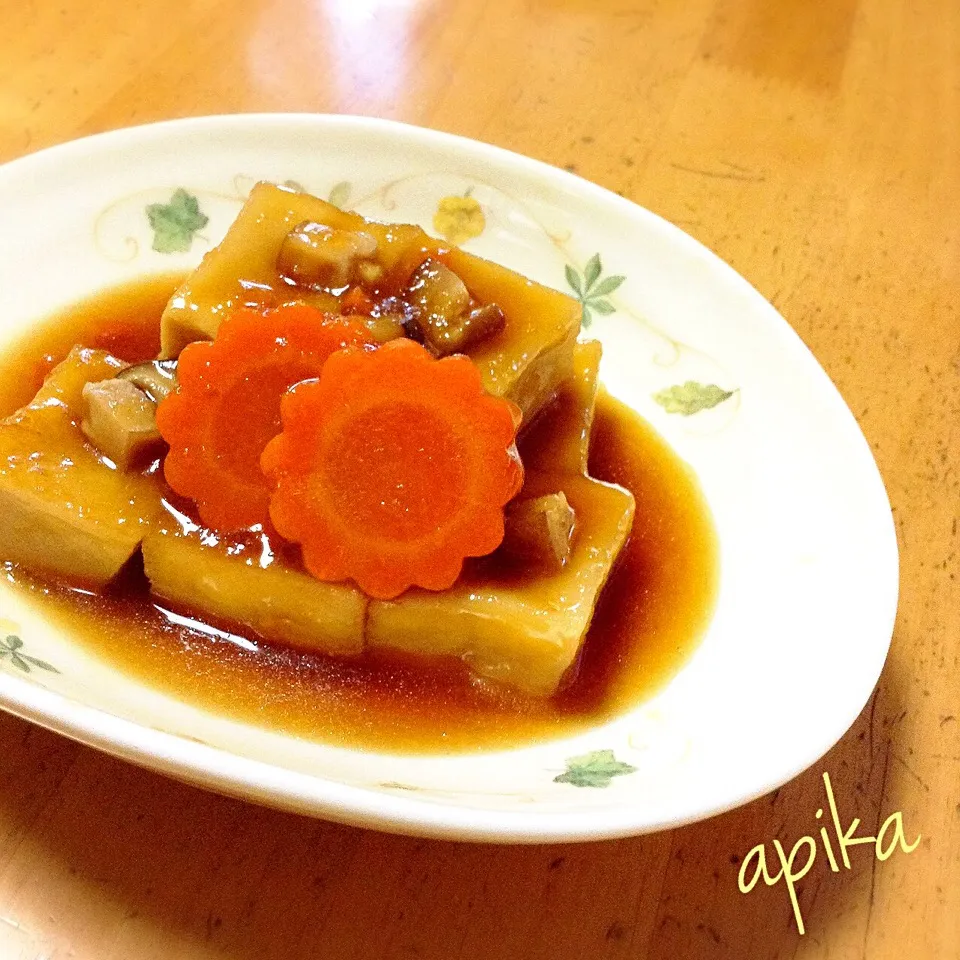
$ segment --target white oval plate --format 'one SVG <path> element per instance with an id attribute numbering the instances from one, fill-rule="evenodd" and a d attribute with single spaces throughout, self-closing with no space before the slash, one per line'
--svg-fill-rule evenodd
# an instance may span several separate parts
<path id="1" fill-rule="evenodd" d="M 583 840 L 641 833 L 691 821 L 747 802 L 791 778 L 821 757 L 854 721 L 878 678 L 891 638 L 899 580 L 895 535 L 885 491 L 865 440 L 835 388 L 790 327 L 752 287 L 704 247 L 659 217 L 575 176 L 490 146 L 387 121 L 335 116 L 267 115 L 190 119 L 119 131 L 59 146 L 0 167 L 0 291 L 0 349 L 41 318 L 97 290 L 144 274 L 189 268 L 220 239 L 255 180 L 291 181 L 376 219 L 418 222 L 431 231 L 440 198 L 470 194 L 485 211 L 485 228 L 465 247 L 567 292 L 598 273 L 584 297 L 604 351 L 602 376 L 609 389 L 649 419 L 696 471 L 714 514 L 721 544 L 721 588 L 715 615 L 699 650 L 662 693 L 615 721 L 574 737 L 512 751 L 450 757 L 388 756 L 310 743 L 203 712 L 131 680 L 75 644 L 4 583 L 0 590 L 0 706 L 61 733 L 148 767 L 224 793 L 339 821 L 426 836 L 501 841 Z M 196 198 L 200 220 L 160 237 L 150 226 L 146 206 L 170 203 L 178 189 Z M 689 382 L 686 412 L 673 412 L 664 391 Z M 715 405 L 691 414 L 698 399 Z"/>

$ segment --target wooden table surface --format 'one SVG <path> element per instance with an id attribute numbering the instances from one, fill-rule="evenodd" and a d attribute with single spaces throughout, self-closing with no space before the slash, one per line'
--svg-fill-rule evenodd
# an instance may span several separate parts
<path id="1" fill-rule="evenodd" d="M 126 765 L 4 715 L 0 726 L 0 958 L 79 960 L 374 958 L 670 958 L 952 958 L 960 956 L 960 585 L 957 581 L 960 496 L 960 5 L 954 0 L 282 0 L 99 0 L 95 3 L 0 1 L 0 160 L 109 128 L 186 115 L 246 111 L 350 112 L 396 118 L 485 140 L 575 171 L 669 218 L 719 253 L 773 302 L 806 341 L 841 390 L 873 447 L 895 511 L 902 561 L 900 610 L 892 649 L 878 689 L 849 733 L 823 760 L 775 794 L 709 822 L 639 839 L 570 846 L 502 847 L 419 841 L 318 822 L 217 797 Z M 738 861 L 756 844 L 816 834 L 827 771 L 846 823 L 856 815 L 870 834 L 899 810 L 907 839 L 923 835 L 917 850 L 880 862 L 870 846 L 851 849 L 851 869 L 828 870 L 823 857 L 797 888 L 807 934 L 799 936 L 784 883 L 738 892 Z"/>

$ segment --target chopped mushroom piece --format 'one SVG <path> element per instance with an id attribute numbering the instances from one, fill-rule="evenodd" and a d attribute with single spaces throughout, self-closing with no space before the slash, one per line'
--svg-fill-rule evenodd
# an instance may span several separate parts
<path id="1" fill-rule="evenodd" d="M 155 417 L 156 403 L 128 379 L 110 379 L 86 384 L 82 391 L 82 414 L 81 429 L 94 446 L 122 470 L 145 462 L 162 447 L 162 439 L 156 427 Z"/>
<path id="2" fill-rule="evenodd" d="M 575 520 L 574 511 L 563 492 L 559 492 L 508 504 L 505 516 L 505 536 L 501 549 L 512 557 L 530 563 L 553 568 L 562 568 L 569 559 Z"/>
<path id="3" fill-rule="evenodd" d="M 361 268 L 377 253 L 378 242 L 370 233 L 336 229 L 311 221 L 305 221 L 291 230 L 282 243 L 277 260 L 278 272 L 297 285 L 317 289 L 340 289 L 361 277 Z"/>
<path id="4" fill-rule="evenodd" d="M 505 324 L 505 317 L 498 304 L 492 303 L 476 308 L 440 332 L 441 347 L 435 347 L 441 355 L 456 352 L 464 352 L 500 332 Z"/>
<path id="5" fill-rule="evenodd" d="M 118 373 L 117 378 L 132 383 L 141 390 L 155 403 L 159 403 L 178 388 L 177 369 L 177 360 L 154 360 L 128 367 Z"/>
<path id="6" fill-rule="evenodd" d="M 391 317 L 401 324 L 405 336 L 418 342 L 423 342 L 418 323 L 419 310 L 406 300 L 396 296 L 391 296 L 382 300 L 373 310 L 374 317 Z"/>
<path id="7" fill-rule="evenodd" d="M 414 273 L 409 284 L 409 298 L 418 309 L 417 330 L 424 343 L 439 356 L 462 352 L 500 331 L 505 323 L 504 313 L 495 303 L 470 309 L 470 294 L 460 277 L 442 263 L 431 258 L 423 262 Z"/>
<path id="8" fill-rule="evenodd" d="M 441 262 L 432 258 L 427 258 L 413 273 L 408 284 L 409 298 L 424 314 L 448 321 L 466 312 L 470 302 L 470 294 L 461 278 Z"/>

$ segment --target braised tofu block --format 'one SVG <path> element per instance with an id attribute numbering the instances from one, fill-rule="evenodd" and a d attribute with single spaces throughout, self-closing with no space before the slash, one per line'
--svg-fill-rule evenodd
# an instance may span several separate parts
<path id="1" fill-rule="evenodd" d="M 510 399 L 520 407 L 526 421 L 530 422 L 573 373 L 573 351 L 580 331 L 581 305 L 566 295 L 531 281 L 508 269 L 457 249 L 451 249 L 442 256 L 442 261 L 462 279 L 474 299 L 484 304 L 495 303 L 503 313 L 504 321 L 498 332 L 465 351 L 478 366 L 486 389 L 492 394 Z"/>
<path id="2" fill-rule="evenodd" d="M 188 276 L 170 300 L 161 318 L 161 355 L 175 358 L 183 347 L 192 341 L 213 338 L 222 320 L 231 310 L 244 305 L 266 307 L 302 300 L 339 313 L 337 299 L 327 292 L 312 290 L 319 268 L 315 249 L 312 262 L 303 269 L 311 271 L 310 282 L 298 288 L 281 272 L 295 261 L 306 263 L 310 238 L 319 241 L 320 234 L 306 226 L 353 232 L 361 226 L 364 233 L 374 241 L 377 261 L 385 266 L 393 265 L 411 246 L 416 246 L 426 235 L 415 226 L 385 227 L 344 212 L 318 198 L 266 183 L 257 184 L 219 246 L 207 253 L 197 270 Z M 285 247 L 285 242 L 292 233 L 297 238 Z"/>
<path id="3" fill-rule="evenodd" d="M 393 601 L 371 601 L 367 624 L 367 645 L 424 654 L 450 655 L 461 658 L 477 675 L 505 683 L 533 695 L 546 696 L 554 693 L 575 660 L 590 623 L 597 598 L 630 531 L 634 508 L 633 497 L 627 490 L 583 477 L 563 477 L 563 490 L 577 517 L 577 531 L 567 565 L 531 575 L 491 574 L 481 567 L 465 575 L 452 588 L 437 594 L 412 589 Z M 556 477 L 536 478 L 534 488 L 538 494 L 555 485 Z"/>
<path id="4" fill-rule="evenodd" d="M 590 436 L 596 404 L 601 346 L 596 340 L 575 344 L 572 375 L 562 383 L 554 401 L 541 417 L 537 419 L 521 437 L 518 446 L 522 461 L 529 469 L 544 472 L 587 475 Z"/>
<path id="5" fill-rule="evenodd" d="M 333 654 L 356 654 L 362 650 L 367 598 L 353 585 L 322 583 L 274 554 L 266 538 L 253 534 L 219 538 L 188 522 L 182 525 L 167 522 L 146 537 L 143 544 L 144 567 L 154 594 L 177 608 L 249 629 L 270 640 Z"/>
<path id="6" fill-rule="evenodd" d="M 159 510 L 160 484 L 156 478 L 118 471 L 104 461 L 86 440 L 80 428 L 82 392 L 87 384 L 115 377 L 124 364 L 102 351 L 76 348 L 53 370 L 32 402 L 0 423 L 0 559 L 88 587 L 102 586 L 111 580 L 137 549 L 145 531 Z"/>
<path id="7" fill-rule="evenodd" d="M 569 558 L 576 519 L 574 510 L 563 493 L 564 475 L 587 476 L 590 436 L 596 403 L 601 346 L 596 341 L 577 344 L 574 349 L 573 374 L 561 386 L 556 397 L 544 414 L 534 422 L 521 439 L 519 448 L 522 460 L 531 475 L 555 477 L 556 492 L 532 497 L 533 481 L 529 482 L 514 501 L 508 505 L 505 515 L 505 537 L 498 554 L 537 567 L 563 566 Z"/>
<path id="8" fill-rule="evenodd" d="M 580 327 L 581 307 L 574 299 L 526 279 L 512 271 L 462 251 L 444 247 L 417 226 L 373 222 L 311 196 L 266 183 L 257 184 L 225 237 L 176 291 L 164 312 L 161 325 L 162 356 L 173 357 L 190 341 L 213 338 L 224 316 L 242 305 L 269 307 L 300 300 L 338 313 L 340 286 L 356 282 L 377 306 L 371 321 L 379 340 L 405 335 L 405 326 L 396 320 L 413 318 L 422 338 L 438 353 L 463 352 L 477 363 L 488 393 L 515 401 L 530 421 L 571 373 L 573 350 Z M 436 273 L 457 281 L 438 288 Z M 427 260 L 435 264 L 432 271 L 416 273 Z"/>
<path id="9" fill-rule="evenodd" d="M 450 655 L 463 659 L 476 674 L 508 684 L 533 695 L 544 696 L 554 693 L 577 658 L 602 590 L 632 527 L 635 499 L 627 490 L 586 477 L 586 459 L 596 394 L 599 348 L 596 344 L 578 344 L 574 356 L 575 370 L 539 423 L 535 423 L 525 461 L 528 471 L 519 501 L 539 501 L 559 507 L 561 493 L 576 522 L 565 565 L 512 566 L 501 550 L 491 561 L 474 562 L 452 588 L 439 594 L 413 589 L 391 601 L 371 601 L 367 622 L 367 646 L 399 649 L 414 653 Z M 553 550 L 557 533 L 544 524 L 542 550 Z"/>
<path id="10" fill-rule="evenodd" d="M 71 418 L 75 418 L 79 412 L 83 389 L 89 383 L 115 377 L 127 366 L 124 362 L 102 350 L 75 346 L 65 359 L 49 373 L 30 404 L 9 416 L 4 422 L 22 421 L 35 415 L 40 408 L 59 407 Z"/>

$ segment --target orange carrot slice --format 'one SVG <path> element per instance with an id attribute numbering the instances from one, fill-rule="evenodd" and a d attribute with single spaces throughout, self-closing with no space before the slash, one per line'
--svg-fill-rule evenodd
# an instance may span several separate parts
<path id="1" fill-rule="evenodd" d="M 221 532 L 233 531 L 268 521 L 270 486 L 259 466 L 260 456 L 267 441 L 281 431 L 280 400 L 295 382 L 318 377 L 329 356 L 346 347 L 373 343 L 362 324 L 297 303 L 261 312 L 244 307 L 222 322 L 215 341 L 191 343 L 181 353 L 178 365 L 179 390 L 160 403 L 156 415 L 158 430 L 171 447 L 164 463 L 164 475 L 172 490 L 195 501 L 203 523 Z"/>
<path id="2" fill-rule="evenodd" d="M 492 553 L 504 538 L 503 508 L 522 485 L 523 473 L 515 447 L 517 412 L 514 404 L 485 394 L 477 368 L 467 357 L 455 356 L 439 360 L 415 342 L 395 339 L 372 352 L 342 352 L 331 356 L 318 380 L 297 385 L 282 401 L 283 431 L 267 444 L 260 463 L 277 485 L 270 504 L 270 517 L 281 536 L 301 544 L 306 569 L 324 582 L 352 579 L 369 595 L 388 600 L 413 585 L 432 590 L 446 590 L 458 578 L 464 558 Z"/>

